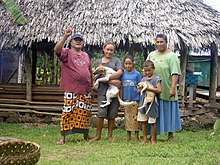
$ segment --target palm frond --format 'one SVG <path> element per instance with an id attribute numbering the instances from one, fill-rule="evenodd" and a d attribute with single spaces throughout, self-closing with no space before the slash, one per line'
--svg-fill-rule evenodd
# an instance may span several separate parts
<path id="1" fill-rule="evenodd" d="M 7 12 L 10 14 L 14 21 L 17 25 L 23 25 L 27 23 L 27 21 L 18 5 L 13 1 L 15 0 L 2 0 L 3 3 L 2 3 Z"/>

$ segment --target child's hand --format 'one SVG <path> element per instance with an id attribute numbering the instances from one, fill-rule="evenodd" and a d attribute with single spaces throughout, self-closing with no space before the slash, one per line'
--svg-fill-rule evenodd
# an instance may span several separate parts
<path id="1" fill-rule="evenodd" d="M 150 91 L 154 90 L 154 87 L 153 86 L 149 86 L 145 89 L 148 91 Z"/>
<path id="2" fill-rule="evenodd" d="M 120 105 L 118 109 L 120 110 L 118 111 L 124 112 L 125 110 L 124 111 L 124 106 L 122 106 Z"/>

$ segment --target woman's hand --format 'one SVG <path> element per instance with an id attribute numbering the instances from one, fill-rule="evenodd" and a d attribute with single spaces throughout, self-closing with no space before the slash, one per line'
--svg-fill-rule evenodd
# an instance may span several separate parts
<path id="1" fill-rule="evenodd" d="M 169 92 L 170 98 L 172 97 L 175 97 L 176 92 L 174 87 L 172 88 L 171 86 L 170 90 L 170 94 Z"/>
<path id="2" fill-rule="evenodd" d="M 175 97 L 176 91 L 176 85 L 178 81 L 178 74 L 173 74 L 172 77 L 172 82 L 169 95 L 170 95 L 170 99 L 172 97 Z"/>
<path id="3" fill-rule="evenodd" d="M 119 89 L 121 88 L 121 81 L 119 80 L 110 80 L 109 83 L 115 86 Z"/>
<path id="4" fill-rule="evenodd" d="M 68 37 L 72 34 L 73 30 L 72 27 L 67 27 L 67 28 L 64 33 L 64 36 Z"/>

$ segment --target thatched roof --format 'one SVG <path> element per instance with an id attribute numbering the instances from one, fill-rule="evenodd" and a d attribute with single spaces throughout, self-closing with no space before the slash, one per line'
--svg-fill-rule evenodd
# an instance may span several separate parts
<path id="1" fill-rule="evenodd" d="M 16 26 L 11 19 L 2 6 L 0 6 L 0 37 L 0 49 L 6 47 L 18 45 L 22 46 L 24 45 L 29 46 L 34 42 L 39 42 L 45 39 L 56 43 L 62 35 L 65 28 L 69 25 L 75 27 L 75 31 L 84 35 L 86 44 L 91 45 L 102 45 L 106 40 L 111 39 L 117 44 L 126 42 L 133 43 L 139 43 L 145 46 L 151 43 L 157 33 L 162 32 L 167 34 L 172 48 L 177 44 L 179 44 L 181 39 L 190 47 L 196 49 L 208 46 L 214 41 L 219 47 L 220 43 L 220 15 L 217 11 L 197 0 L 110 0 L 106 1 L 102 0 L 83 0 L 79 1 L 73 0 L 16 0 L 17 3 L 21 8 L 28 20 L 28 24 L 23 26 Z"/>

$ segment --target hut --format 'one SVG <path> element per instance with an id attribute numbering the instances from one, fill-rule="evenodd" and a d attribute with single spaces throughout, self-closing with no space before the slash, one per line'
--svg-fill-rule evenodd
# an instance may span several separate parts
<path id="1" fill-rule="evenodd" d="M 31 101 L 32 82 L 34 77 L 34 73 L 36 73 L 34 60 L 36 61 L 38 51 L 48 51 L 51 55 L 54 44 L 59 40 L 63 33 L 64 29 L 68 26 L 72 26 L 75 31 L 84 35 L 86 45 L 101 46 L 106 40 L 111 39 L 118 45 L 126 47 L 126 49 L 131 51 L 137 46 L 148 52 L 152 49 L 152 41 L 157 33 L 165 33 L 168 37 L 169 47 L 173 50 L 179 50 L 181 55 L 181 66 L 182 74 L 180 84 L 181 97 L 184 98 L 186 64 L 188 60 L 189 50 L 211 49 L 211 79 L 215 80 L 210 82 L 209 97 L 209 102 L 215 102 L 216 91 L 217 87 L 217 49 L 220 44 L 220 16 L 219 12 L 213 9 L 199 0 L 120 0 L 109 0 L 108 2 L 99 0 L 83 0 L 79 1 L 71 0 L 46 0 L 42 1 L 16 0 L 28 22 L 26 25 L 20 26 L 15 25 L 9 14 L 0 6 L 0 36 L 0 48 L 1 52 L 7 50 L 17 47 L 23 50 L 24 54 L 21 58 L 25 57 L 26 61 L 25 67 L 27 90 L 27 99 Z"/>

